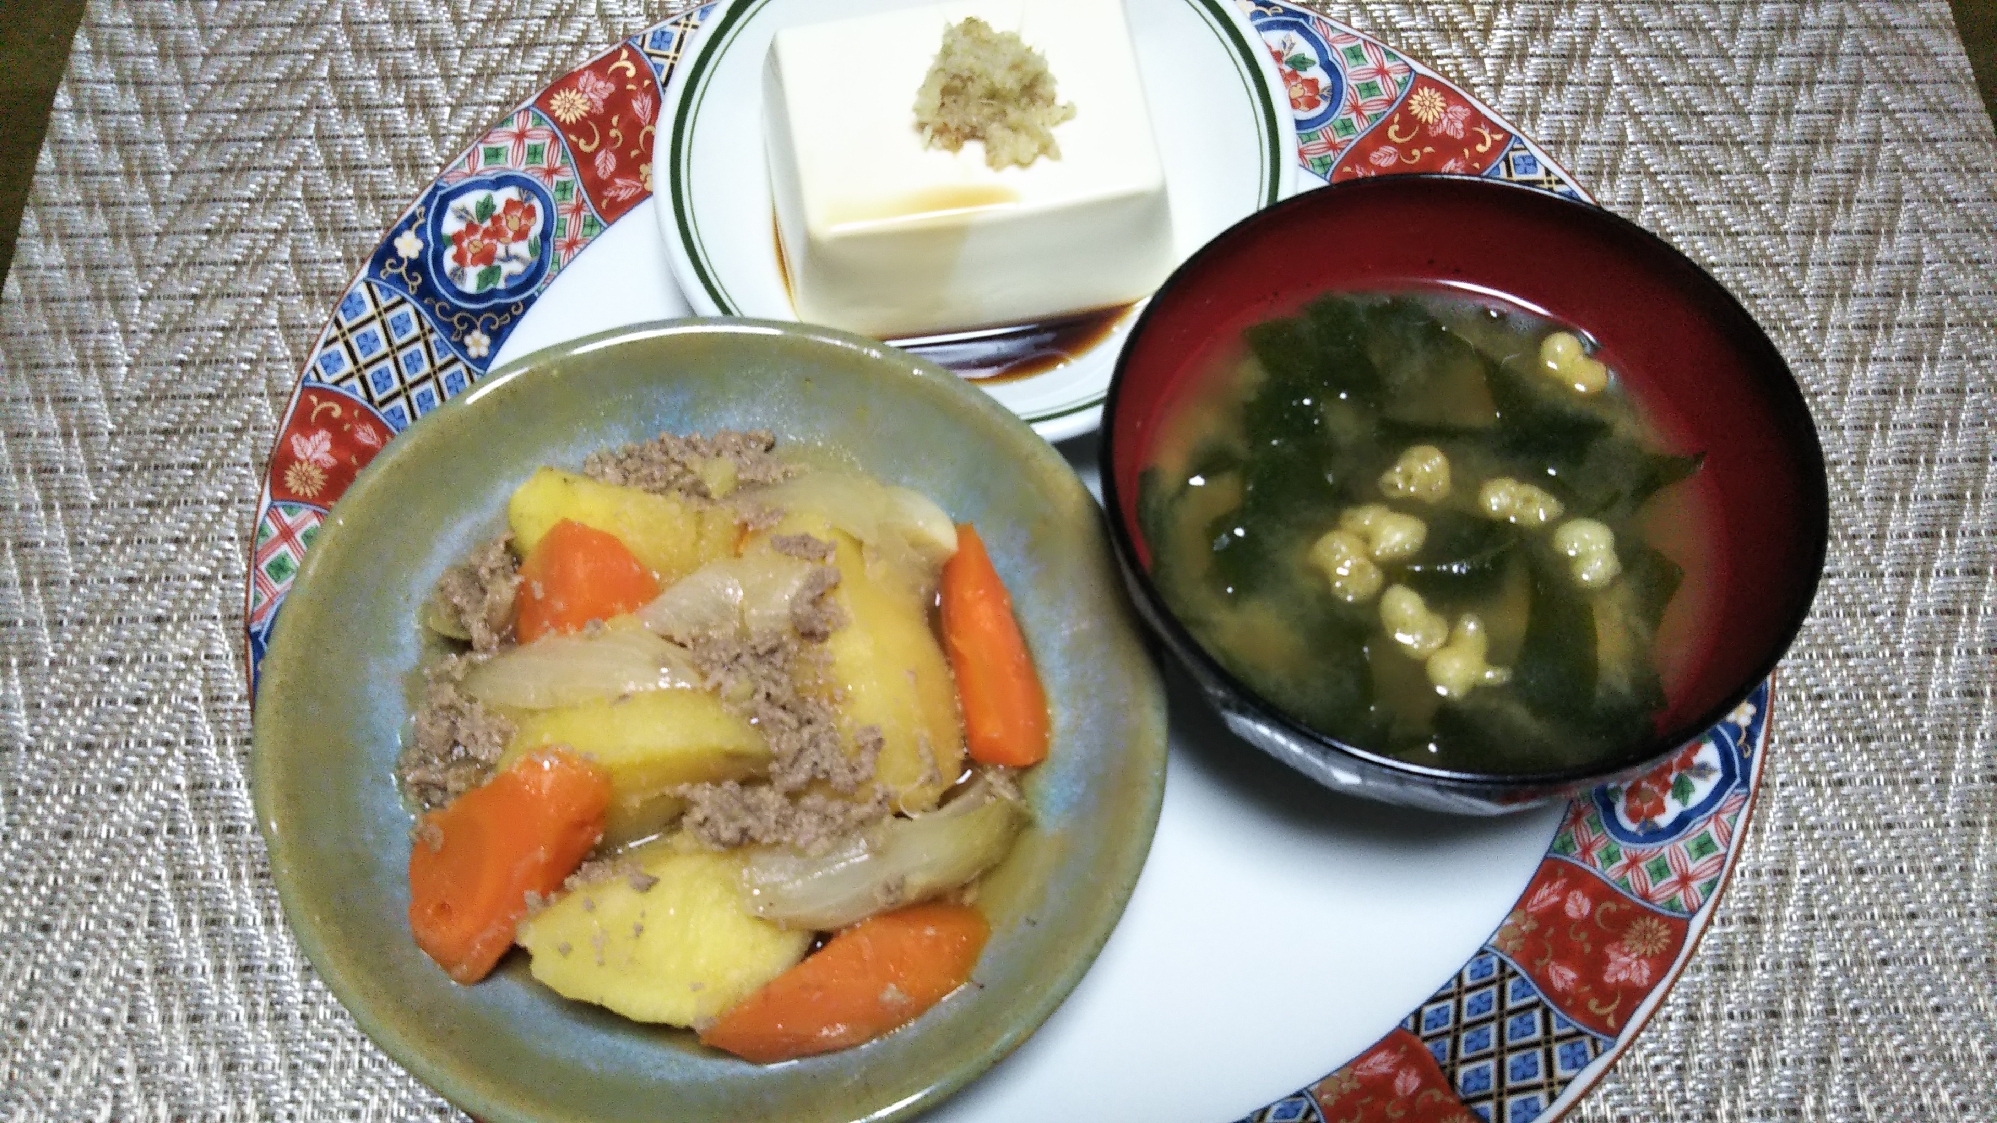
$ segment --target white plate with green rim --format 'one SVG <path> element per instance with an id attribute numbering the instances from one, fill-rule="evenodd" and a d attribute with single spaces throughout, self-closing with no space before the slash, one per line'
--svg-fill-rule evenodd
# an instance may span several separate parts
<path id="1" fill-rule="evenodd" d="M 764 141 L 762 74 L 771 40 L 780 29 L 920 5 L 910 0 L 730 0 L 708 15 L 671 74 L 660 119 L 673 125 L 656 133 L 652 184 L 668 205 L 656 208 L 675 279 L 696 313 L 797 320 L 777 254 Z M 1262 39 L 1239 7 L 1227 0 L 1152 0 L 1128 5 L 1127 15 L 1170 197 L 1175 254 L 1181 260 L 1236 221 L 1296 191 L 1296 135 L 1290 101 Z M 1027 377 L 987 383 L 987 391 L 1052 441 L 1095 430 L 1115 360 L 1141 301 L 1066 362 Z"/>

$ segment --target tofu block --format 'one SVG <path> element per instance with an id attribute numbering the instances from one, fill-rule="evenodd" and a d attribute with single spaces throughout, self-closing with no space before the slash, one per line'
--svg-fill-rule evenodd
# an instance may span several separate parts
<path id="1" fill-rule="evenodd" d="M 1129 303 L 1152 293 L 1175 263 L 1166 187 L 1121 0 L 966 0 L 779 31 L 766 61 L 764 110 L 777 224 L 798 317 L 882 338 L 907 338 L 1034 321 Z M 1027 167 L 989 168 L 981 141 L 967 142 L 958 152 L 926 147 L 915 123 L 914 101 L 949 26 L 971 15 L 1019 36 L 1046 58 L 1061 102 L 1075 105 L 1075 117 L 1053 128 L 1061 158 L 1040 158 Z"/>

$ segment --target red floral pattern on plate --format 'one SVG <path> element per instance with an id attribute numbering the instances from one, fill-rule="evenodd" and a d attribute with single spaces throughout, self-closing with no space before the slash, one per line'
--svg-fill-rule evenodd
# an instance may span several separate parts
<path id="1" fill-rule="evenodd" d="M 1620 814 L 1625 824 L 1633 830 L 1651 830 L 1673 813 L 1673 804 L 1680 809 L 1687 807 L 1704 794 L 1705 783 L 1719 775 L 1720 768 L 1701 757 L 1710 757 L 1718 751 L 1709 746 L 1707 738 L 1683 746 L 1672 758 L 1649 773 L 1628 784 L 1621 792 Z"/>
<path id="2" fill-rule="evenodd" d="M 1433 1056 L 1415 1035 L 1398 1027 L 1365 1052 L 1309 1089 L 1327 1123 L 1482 1123 L 1456 1096 Z"/>
<path id="3" fill-rule="evenodd" d="M 463 269 L 473 269 L 491 265 L 495 259 L 498 247 L 503 238 L 495 238 L 486 225 L 472 223 L 451 234 L 452 248 L 450 257 L 452 264 Z"/>
<path id="4" fill-rule="evenodd" d="M 337 500 L 392 434 L 389 425 L 366 406 L 334 390 L 305 385 L 274 450 L 268 478 L 272 500 L 310 503 L 325 507 Z"/>
<path id="5" fill-rule="evenodd" d="M 1680 837 L 1658 846 L 1638 847 L 1621 842 L 1607 832 L 1591 799 L 1576 800 L 1569 809 L 1561 831 L 1556 837 L 1555 851 L 1596 870 L 1634 896 L 1666 911 L 1685 916 L 1697 911 L 1711 898 L 1727 865 L 1734 843 L 1738 820 L 1749 799 L 1747 790 L 1738 790 L 1724 799 L 1713 813 Z"/>
<path id="6" fill-rule="evenodd" d="M 1435 172 L 1478 175 L 1498 162 L 1513 134 L 1488 116 L 1462 93 L 1424 73 L 1416 77 L 1399 105 L 1358 139 L 1333 168 L 1329 178 L 1333 182 L 1381 174 Z"/>
<path id="7" fill-rule="evenodd" d="M 1511 959 L 1566 1016 L 1583 1027 L 1611 1038 L 1619 1036 L 1632 1014 L 1665 975 L 1686 943 L 1688 919 L 1661 913 L 1630 898 L 1592 872 L 1565 860 L 1550 858 L 1543 862 L 1521 899 L 1491 940 L 1491 946 Z"/>
<path id="8" fill-rule="evenodd" d="M 538 221 L 537 206 L 533 203 L 515 199 L 507 199 L 499 211 L 487 225 L 487 231 L 494 240 L 510 244 L 524 241 L 533 231 Z"/>
<path id="9" fill-rule="evenodd" d="M 1278 56 L 1279 71 L 1293 110 L 1300 113 L 1313 113 L 1320 109 L 1324 102 L 1322 94 L 1322 81 L 1318 78 L 1302 76 L 1299 72 L 1284 64 L 1282 58 Z"/>
<path id="10" fill-rule="evenodd" d="M 574 156 L 576 173 L 606 227 L 651 193 L 651 155 L 661 98 L 649 63 L 642 54 L 627 43 L 578 69 L 544 90 L 533 104 L 555 121 Z"/>

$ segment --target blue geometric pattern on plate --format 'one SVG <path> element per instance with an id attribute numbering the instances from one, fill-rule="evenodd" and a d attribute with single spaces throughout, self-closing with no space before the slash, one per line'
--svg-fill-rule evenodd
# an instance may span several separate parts
<path id="1" fill-rule="evenodd" d="M 1572 1080 L 1609 1046 L 1610 1041 L 1572 1023 L 1548 1003 L 1531 981 L 1500 953 L 1486 946 L 1436 994 L 1402 1022 L 1402 1027 L 1420 1038 L 1466 1106 L 1486 1121 L 1523 1122 L 1537 1117 Z"/>
<path id="2" fill-rule="evenodd" d="M 1327 1123 L 1315 1099 L 1307 1092 L 1300 1092 L 1270 1104 L 1243 1118 L 1239 1123 Z"/>
<path id="3" fill-rule="evenodd" d="M 651 28 L 627 41 L 647 58 L 657 81 L 663 88 L 672 69 L 683 52 L 692 33 L 719 4 L 709 3 Z"/>
<path id="4" fill-rule="evenodd" d="M 307 369 L 307 380 L 338 387 L 368 402 L 398 433 L 415 419 L 467 388 L 480 372 L 451 347 L 435 324 L 402 292 L 360 280 L 343 297 Z"/>
<path id="5" fill-rule="evenodd" d="M 1484 173 L 1485 177 L 1497 178 L 1538 188 L 1564 197 L 1578 199 L 1585 198 L 1555 167 L 1523 139 L 1515 136 L 1498 162 Z"/>

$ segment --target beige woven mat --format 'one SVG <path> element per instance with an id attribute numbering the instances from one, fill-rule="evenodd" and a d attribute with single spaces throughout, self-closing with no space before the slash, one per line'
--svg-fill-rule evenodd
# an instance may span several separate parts
<path id="1" fill-rule="evenodd" d="M 330 306 L 389 220 L 480 128 L 598 48 L 666 14 L 634 0 L 363 0 L 93 4 L 59 96 L 0 316 L 0 1120 L 411 1119 L 452 1114 L 366 1041 L 301 960 L 278 911 L 247 797 L 248 708 L 238 670 L 243 574 L 260 461 L 289 387 Z M 1427 59 L 1522 124 L 1612 207 L 1659 231 L 1715 270 L 1766 324 L 1809 391 L 1832 463 L 1834 545 L 1817 613 L 1787 665 L 1768 789 L 1733 886 L 1698 957 L 1654 1024 L 1578 1114 L 1583 1120 L 1997 1119 L 1997 840 L 1997 699 L 1993 699 L 1993 357 L 1997 352 L 1997 147 L 1944 4 L 1501 2 L 1359 3 L 1334 13 Z"/>

